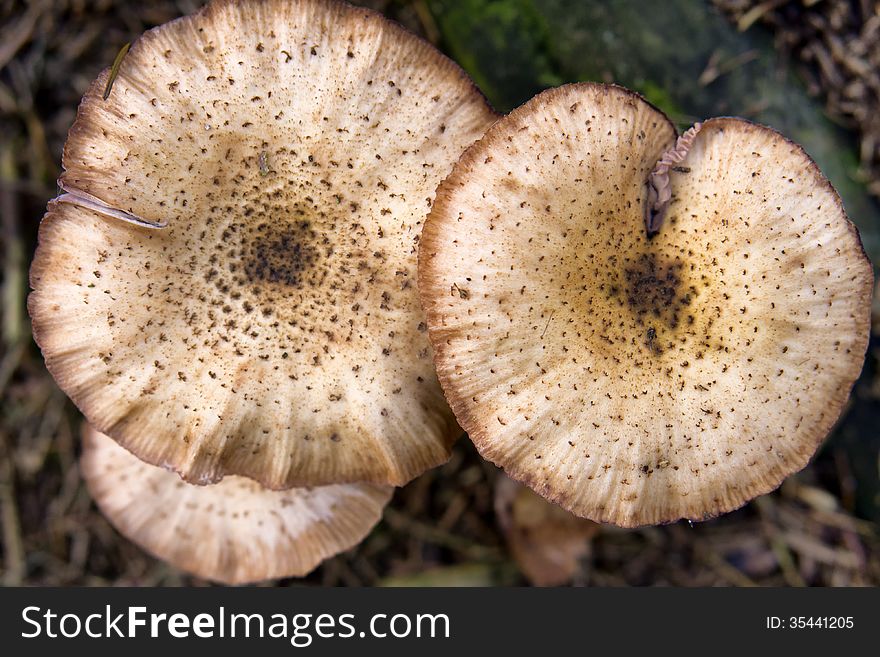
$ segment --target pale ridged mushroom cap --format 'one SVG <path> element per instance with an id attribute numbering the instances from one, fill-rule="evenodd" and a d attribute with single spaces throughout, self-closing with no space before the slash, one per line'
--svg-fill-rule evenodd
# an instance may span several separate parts
<path id="1" fill-rule="evenodd" d="M 101 98 L 109 75 L 106 70 L 87 92 L 65 147 L 61 184 L 70 194 L 48 205 L 32 270 L 29 306 L 36 339 L 57 382 L 96 427 L 148 462 L 176 469 L 188 482 L 212 482 L 229 473 L 249 476 L 272 488 L 356 481 L 399 484 L 446 460 L 458 430 L 436 380 L 416 290 L 417 240 L 436 187 L 466 146 L 481 135 L 495 115 L 461 69 L 425 42 L 373 12 L 326 0 L 217 1 L 195 14 L 148 31 L 130 48 L 106 101 Z M 126 217 L 168 227 L 155 229 L 125 221 Z"/>
<path id="2" fill-rule="evenodd" d="M 778 486 L 787 475 L 804 467 L 838 417 L 862 365 L 868 337 L 872 269 L 833 188 L 802 149 L 770 129 L 737 119 L 713 119 L 703 123 L 684 162 L 670 170 L 671 204 L 660 232 L 648 240 L 645 228 L 646 179 L 663 153 L 673 146 L 677 133 L 666 117 L 635 94 L 617 87 L 582 83 L 543 93 L 495 124 L 462 158 L 441 186 L 421 239 L 419 282 L 441 384 L 460 423 L 482 453 L 512 476 L 579 516 L 627 526 L 706 518 L 729 511 Z"/>
<path id="3" fill-rule="evenodd" d="M 85 427 L 81 470 L 89 490 L 102 512 L 122 534 L 160 559 L 200 577 L 229 584 L 239 584 L 275 578 L 306 575 L 322 561 L 359 543 L 379 520 L 393 488 L 368 484 L 343 484 L 275 491 L 265 489 L 251 479 L 230 475 L 217 484 L 202 486 L 185 483 L 175 472 L 147 464 L 92 427 Z"/>

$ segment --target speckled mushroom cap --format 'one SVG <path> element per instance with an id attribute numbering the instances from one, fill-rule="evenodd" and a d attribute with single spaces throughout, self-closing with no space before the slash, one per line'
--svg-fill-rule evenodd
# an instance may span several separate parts
<path id="1" fill-rule="evenodd" d="M 417 240 L 437 185 L 467 145 L 479 137 L 495 116 L 465 73 L 431 46 L 376 13 L 325 0 L 216 1 L 197 13 L 149 31 L 132 46 L 105 102 L 102 97 L 109 74 L 106 70 L 87 91 L 65 147 L 61 185 L 71 194 L 49 204 L 31 274 L 30 310 L 35 335 L 52 375 L 93 424 L 149 463 L 172 467 L 188 481 L 206 483 L 230 473 L 249 476 L 272 488 L 358 481 L 399 484 L 448 459 L 450 445 L 459 433 L 436 379 L 416 290 Z M 125 221 L 126 216 L 167 228 L 155 229 Z"/>
<path id="2" fill-rule="evenodd" d="M 705 121 L 684 162 L 671 171 L 671 205 L 661 230 L 649 241 L 645 228 L 646 179 L 661 155 L 675 144 L 676 132 L 665 116 L 638 96 L 618 87 L 579 83 L 543 93 L 495 124 L 462 158 L 440 188 L 420 244 L 419 283 L 441 384 L 459 421 L 483 455 L 532 488 L 577 515 L 626 526 L 705 518 L 729 511 L 779 485 L 783 478 L 806 464 L 839 415 L 862 364 L 868 336 L 872 270 L 835 191 L 803 150 L 772 130 L 736 118 Z"/>
<path id="3" fill-rule="evenodd" d="M 307 575 L 320 562 L 359 543 L 379 520 L 393 488 L 368 484 L 343 484 L 275 491 L 265 489 L 251 479 L 232 475 L 213 485 L 201 486 L 184 483 L 176 473 L 145 463 L 106 436 L 87 426 L 83 429 L 84 448 L 80 466 L 89 490 L 102 512 L 121 533 L 153 555 L 197 576 L 234 585 L 274 578 Z"/>

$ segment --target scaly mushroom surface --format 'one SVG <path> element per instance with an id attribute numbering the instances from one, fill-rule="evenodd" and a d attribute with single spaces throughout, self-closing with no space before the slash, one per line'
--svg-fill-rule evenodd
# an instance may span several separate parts
<path id="1" fill-rule="evenodd" d="M 705 519 L 734 509 L 779 485 L 786 476 L 804 467 L 838 418 L 862 366 L 869 331 L 872 270 L 854 226 L 848 221 L 838 195 L 804 151 L 771 129 L 733 118 L 706 120 L 681 158 L 669 158 L 666 220 L 651 226 L 652 173 L 677 142 L 673 123 L 636 94 L 615 86 L 576 84 L 542 93 L 498 122 L 466 152 L 440 188 L 420 242 L 419 285 L 440 381 L 458 420 L 482 454 L 513 476 L 580 517 L 627 526 Z"/>
<path id="2" fill-rule="evenodd" d="M 35 337 L 56 380 L 94 426 L 146 461 L 175 469 L 190 482 L 215 482 L 228 473 L 248 476 L 271 488 L 362 481 L 399 485 L 445 460 L 459 431 L 437 383 L 416 290 L 417 241 L 438 184 L 465 148 L 480 136 L 496 116 L 462 70 L 430 45 L 376 13 L 329 0 L 215 0 L 197 13 L 150 30 L 131 46 L 104 101 L 108 70 L 87 91 L 64 149 L 62 185 L 67 193 L 47 207 L 31 272 L 30 310 Z"/>
<path id="3" fill-rule="evenodd" d="M 143 462 L 107 436 L 87 426 L 83 429 L 82 473 L 89 490 L 101 510 L 120 532 L 155 556 L 200 577 L 229 584 L 238 584 L 276 578 L 306 575 L 322 561 L 361 542 L 378 521 L 393 491 L 390 487 L 367 484 L 343 484 L 275 491 L 265 489 L 251 479 L 230 475 L 217 484 L 202 486 L 185 483 L 173 472 Z"/>

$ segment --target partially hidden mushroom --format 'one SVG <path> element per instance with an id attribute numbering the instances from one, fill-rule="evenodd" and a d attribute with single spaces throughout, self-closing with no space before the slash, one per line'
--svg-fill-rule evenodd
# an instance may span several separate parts
<path id="1" fill-rule="evenodd" d="M 251 583 L 262 580 L 306 575 L 324 560 L 359 543 L 379 521 L 393 488 L 369 484 L 341 484 L 281 491 L 267 490 L 251 479 L 232 475 L 211 486 L 189 485 L 172 471 L 145 463 L 106 436 L 86 425 L 83 430 L 82 474 L 90 492 L 102 512 L 119 531 L 148 552 L 185 571 L 207 579 L 229 584 Z"/>
<path id="2" fill-rule="evenodd" d="M 458 420 L 482 454 L 514 477 L 578 516 L 628 526 L 706 519 L 732 510 L 778 486 L 786 476 L 804 467 L 839 417 L 863 362 L 869 331 L 873 271 L 837 194 L 803 149 L 769 128 L 734 118 L 709 119 L 679 139 L 669 119 L 635 93 L 611 85 L 575 84 L 544 92 L 496 123 L 481 141 L 469 148 L 441 186 L 420 243 L 419 285 L 440 381 Z"/>
<path id="3" fill-rule="evenodd" d="M 592 540 L 602 526 L 589 520 L 577 517 L 545 499 L 527 487 L 502 474 L 495 481 L 494 504 L 497 521 L 512 557 L 528 581 L 535 586 L 559 586 L 572 582 L 583 573 L 592 550 Z"/>
<path id="4" fill-rule="evenodd" d="M 190 482 L 213 483 L 227 474 L 246 475 L 271 488 L 363 481 L 397 485 L 444 461 L 460 432 L 437 383 L 416 290 L 417 242 L 436 187 L 462 152 L 496 117 L 464 71 L 427 43 L 376 13 L 330 0 L 216 0 L 196 13 L 155 28 L 137 40 L 116 68 L 111 88 L 105 70 L 86 92 L 64 150 L 63 195 L 48 205 L 31 274 L 29 306 L 35 336 L 51 374 L 93 425 L 144 460 L 174 469 Z"/>

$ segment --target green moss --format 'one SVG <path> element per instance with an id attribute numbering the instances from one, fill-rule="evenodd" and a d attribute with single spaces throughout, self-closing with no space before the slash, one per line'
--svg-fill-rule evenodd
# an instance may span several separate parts
<path id="1" fill-rule="evenodd" d="M 428 4 L 443 35 L 443 46 L 474 79 L 494 106 L 501 111 L 509 111 L 546 87 L 561 85 L 564 81 L 552 56 L 552 33 L 550 27 L 531 0 L 429 0 Z"/>

